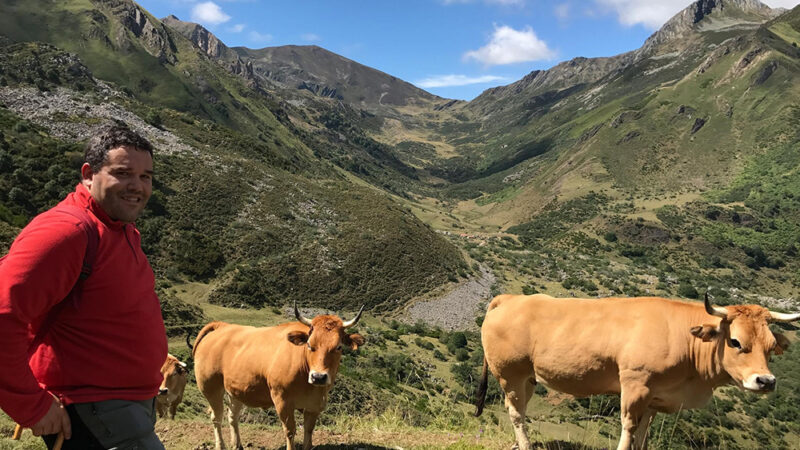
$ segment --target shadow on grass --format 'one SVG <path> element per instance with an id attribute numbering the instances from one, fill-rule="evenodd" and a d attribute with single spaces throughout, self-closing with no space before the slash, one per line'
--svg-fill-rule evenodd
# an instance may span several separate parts
<path id="1" fill-rule="evenodd" d="M 394 450 L 396 447 L 386 447 L 363 443 L 349 443 L 347 444 L 333 444 L 315 445 L 311 448 L 315 450 Z M 295 450 L 302 450 L 303 446 L 300 444 L 296 443 L 294 449 Z M 285 446 L 281 446 L 272 450 L 281 450 L 285 449 Z M 260 449 L 267 450 L 266 447 L 260 447 Z"/>
<path id="2" fill-rule="evenodd" d="M 557 440 L 549 441 L 543 444 L 541 443 L 534 444 L 533 447 L 538 449 L 555 450 L 606 450 L 608 447 L 595 447 L 580 443 L 563 441 Z"/>
<path id="3" fill-rule="evenodd" d="M 314 446 L 314 449 L 325 450 L 392 450 L 394 447 L 388 447 L 380 446 L 369 444 L 357 443 L 352 444 L 331 444 L 318 446 Z"/>

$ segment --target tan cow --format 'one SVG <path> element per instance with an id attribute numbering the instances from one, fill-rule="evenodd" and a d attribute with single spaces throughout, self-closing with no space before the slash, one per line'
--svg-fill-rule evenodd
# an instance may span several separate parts
<path id="1" fill-rule="evenodd" d="M 296 428 L 294 415 L 296 408 L 304 411 L 304 430 L 303 449 L 308 450 L 312 447 L 312 434 L 318 417 L 326 405 L 328 392 L 334 385 L 344 346 L 355 350 L 366 342 L 360 334 L 348 334 L 344 331 L 357 323 L 363 311 L 363 306 L 354 320 L 345 321 L 334 315 L 320 315 L 311 320 L 302 316 L 295 305 L 295 314 L 298 321 L 272 327 L 260 328 L 215 322 L 206 325 L 197 336 L 193 351 L 197 384 L 211 406 L 217 450 L 223 450 L 225 446 L 221 433 L 223 398 L 227 392 L 230 399 L 229 414 L 232 441 L 235 448 L 242 449 L 238 423 L 243 406 L 269 408 L 274 406 L 282 423 L 288 449 L 292 449 Z"/>
<path id="2" fill-rule="evenodd" d="M 168 413 L 170 419 L 174 419 L 177 407 L 181 402 L 186 384 L 188 380 L 188 371 L 186 363 L 180 361 L 174 356 L 169 353 L 161 369 L 161 373 L 163 377 L 156 400 L 156 405 L 158 416 L 163 417 Z"/>
<path id="3" fill-rule="evenodd" d="M 770 353 L 781 354 L 788 345 L 787 337 L 769 330 L 768 323 L 800 320 L 800 314 L 780 314 L 756 305 L 712 306 L 706 296 L 705 305 L 660 298 L 560 299 L 541 295 L 499 295 L 492 300 L 482 326 L 482 340 L 485 356 L 482 380 L 478 390 L 476 415 L 480 415 L 485 399 L 488 367 L 498 380 L 506 396 L 505 403 L 515 431 L 517 446 L 523 450 L 530 446 L 525 424 L 526 407 L 537 382 L 555 390 L 581 397 L 599 394 L 620 394 L 622 431 L 618 449 L 645 448 L 649 425 L 657 412 L 673 413 L 682 409 L 703 407 L 717 386 L 732 384 L 757 393 L 773 391 L 777 381 L 767 366 Z"/>

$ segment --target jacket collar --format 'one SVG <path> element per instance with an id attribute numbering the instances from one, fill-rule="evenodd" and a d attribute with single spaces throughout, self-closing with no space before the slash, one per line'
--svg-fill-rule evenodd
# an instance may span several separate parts
<path id="1" fill-rule="evenodd" d="M 74 198 L 79 206 L 84 207 L 90 211 L 102 222 L 110 228 L 115 229 L 123 229 L 126 224 L 125 222 L 112 219 L 104 210 L 99 203 L 97 203 L 88 190 L 82 183 L 78 183 L 74 193 Z"/>

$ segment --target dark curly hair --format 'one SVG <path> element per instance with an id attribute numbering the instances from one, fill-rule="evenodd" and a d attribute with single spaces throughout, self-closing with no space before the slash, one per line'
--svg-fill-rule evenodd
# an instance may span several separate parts
<path id="1" fill-rule="evenodd" d="M 125 146 L 129 146 L 142 151 L 147 151 L 152 157 L 153 153 L 153 146 L 148 140 L 132 130 L 124 122 L 116 122 L 103 127 L 92 136 L 87 143 L 85 150 L 84 162 L 89 164 L 92 170 L 96 172 L 99 171 L 107 159 L 107 155 L 110 150 Z"/>

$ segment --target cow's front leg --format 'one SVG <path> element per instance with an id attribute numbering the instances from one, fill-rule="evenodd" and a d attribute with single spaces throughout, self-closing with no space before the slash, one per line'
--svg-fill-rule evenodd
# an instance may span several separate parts
<path id="1" fill-rule="evenodd" d="M 635 433 L 634 434 L 634 447 L 638 450 L 646 450 L 647 446 L 648 432 L 651 424 L 657 412 L 649 407 L 640 420 Z"/>
<path id="2" fill-rule="evenodd" d="M 633 371 L 624 371 L 620 373 L 621 391 L 621 420 L 622 430 L 618 450 L 630 450 L 635 448 L 634 433 L 641 437 L 640 445 L 644 444 L 644 437 L 641 433 L 646 433 L 646 430 L 642 430 L 638 433 L 636 433 L 640 425 L 643 427 L 649 427 L 649 422 L 652 416 L 648 414 L 651 397 L 650 391 L 646 384 L 648 375 Z M 647 416 L 647 423 L 643 422 L 644 417 Z"/>
<path id="3" fill-rule="evenodd" d="M 274 395 L 275 401 L 275 407 L 282 424 L 286 439 L 287 450 L 294 450 L 294 438 L 296 433 L 295 414 L 294 415 L 295 410 L 294 406 L 280 399 L 276 399 Z"/>
<path id="4" fill-rule="evenodd" d="M 304 429 L 303 450 L 310 450 L 312 446 L 312 435 L 318 418 L 320 414 L 319 412 L 313 412 L 305 409 L 304 414 Z"/>

